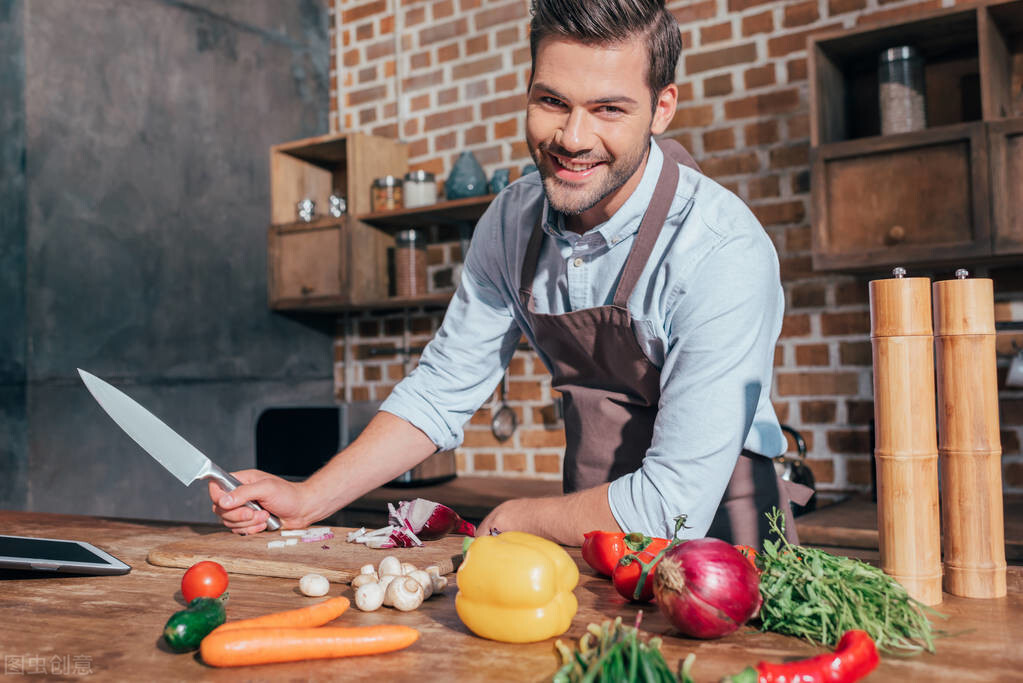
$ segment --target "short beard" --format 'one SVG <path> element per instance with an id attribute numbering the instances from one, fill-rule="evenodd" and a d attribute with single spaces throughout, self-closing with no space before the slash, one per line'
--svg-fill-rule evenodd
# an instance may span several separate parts
<path id="1" fill-rule="evenodd" d="M 551 208 L 566 216 L 576 216 L 588 211 L 619 189 L 630 179 L 642 163 L 650 146 L 651 134 L 648 132 L 638 154 L 634 157 L 617 158 L 613 157 L 606 160 L 608 174 L 601 184 L 582 195 L 576 196 L 570 185 L 562 182 L 556 175 L 549 157 L 545 154 L 551 147 L 545 142 L 538 143 L 536 150 L 529 150 L 543 181 L 544 193 Z M 558 153 L 562 156 L 571 157 L 572 155 Z"/>

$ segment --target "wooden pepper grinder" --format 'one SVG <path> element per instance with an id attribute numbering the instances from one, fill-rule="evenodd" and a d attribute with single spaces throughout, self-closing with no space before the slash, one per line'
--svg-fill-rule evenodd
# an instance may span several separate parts
<path id="1" fill-rule="evenodd" d="M 950 594 L 972 598 L 993 598 L 1006 596 L 1006 567 L 1003 516 L 1000 436 L 999 425 L 993 288 L 991 279 L 967 279 L 968 271 L 961 269 L 955 273 L 957 279 L 936 282 L 933 286 L 942 515 L 944 538 L 944 588 Z"/>
<path id="2" fill-rule="evenodd" d="M 882 569 L 905 587 L 909 595 L 929 606 L 942 601 L 938 479 L 933 340 L 931 321 L 931 288 L 929 278 L 905 278 L 905 269 L 896 268 L 891 279 L 870 281 L 869 286 L 873 357 L 879 543 Z"/>

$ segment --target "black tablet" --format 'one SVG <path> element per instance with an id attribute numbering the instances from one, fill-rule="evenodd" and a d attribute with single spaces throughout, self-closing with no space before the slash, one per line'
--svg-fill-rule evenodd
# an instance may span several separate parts
<path id="1" fill-rule="evenodd" d="M 124 574 L 130 571 L 130 566 L 91 544 L 79 541 L 30 537 L 0 535 L 0 569 L 12 569 L 34 571 L 48 571 L 66 573 L 109 575 Z"/>

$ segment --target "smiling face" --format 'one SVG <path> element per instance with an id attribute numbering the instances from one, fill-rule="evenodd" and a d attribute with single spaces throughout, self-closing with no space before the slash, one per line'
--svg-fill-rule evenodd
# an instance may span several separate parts
<path id="1" fill-rule="evenodd" d="M 674 113 L 678 90 L 673 84 L 657 94 L 651 113 L 651 93 L 645 78 L 649 60 L 647 46 L 641 36 L 619 44 L 594 46 L 565 39 L 548 38 L 542 41 L 537 49 L 532 80 L 528 95 L 526 124 L 528 148 L 542 176 L 546 196 L 552 207 L 565 215 L 568 229 L 581 233 L 608 219 L 622 205 L 638 184 L 642 176 L 651 135 L 663 132 Z"/>

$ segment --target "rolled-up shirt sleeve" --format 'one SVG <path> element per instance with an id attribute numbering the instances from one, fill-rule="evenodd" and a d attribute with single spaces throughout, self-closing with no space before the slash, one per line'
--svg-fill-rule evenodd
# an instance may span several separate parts
<path id="1" fill-rule="evenodd" d="M 652 443 L 639 469 L 612 482 L 607 496 L 613 515 L 624 530 L 672 538 L 676 516 L 685 514 L 687 528 L 679 535 L 685 539 L 705 536 L 759 412 L 770 417 L 762 421 L 779 431 L 769 398 L 775 345 L 779 334 L 784 305 L 775 250 L 751 215 L 752 225 L 735 233 L 720 235 L 720 241 L 684 281 L 684 290 L 673 297 L 665 317 L 667 347 L 661 374 L 661 392 Z"/>
<path id="2" fill-rule="evenodd" d="M 380 408 L 409 422 L 424 432 L 441 451 L 459 446 L 464 438 L 463 426 L 493 392 L 514 351 L 521 334 L 505 288 L 493 280 L 502 274 L 496 266 L 500 257 L 500 227 L 496 201 L 478 222 L 465 262 L 459 284 L 438 332 L 424 350 L 417 367 L 395 387 Z"/>

